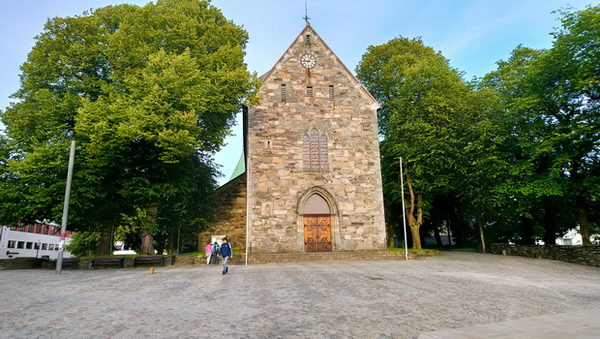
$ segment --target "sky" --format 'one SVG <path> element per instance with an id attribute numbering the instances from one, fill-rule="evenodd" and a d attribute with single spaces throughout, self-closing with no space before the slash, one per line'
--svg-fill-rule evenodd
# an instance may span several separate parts
<path id="1" fill-rule="evenodd" d="M 579 11 L 591 4 L 596 5 L 592 0 L 346 0 L 252 0 L 212 0 L 212 5 L 220 9 L 227 18 L 248 31 L 250 39 L 246 51 L 248 69 L 261 75 L 267 72 L 285 51 L 305 26 L 304 16 L 306 8 L 310 24 L 350 70 L 354 70 L 369 46 L 382 44 L 396 37 L 421 38 L 424 44 L 442 53 L 450 62 L 450 66 L 463 72 L 466 79 L 483 76 L 496 69 L 496 62 L 508 59 L 512 50 L 519 45 L 538 49 L 551 47 L 552 39 L 550 33 L 560 25 L 558 14 L 553 11 L 571 7 Z M 48 18 L 80 15 L 86 10 L 125 3 L 143 6 L 149 0 L 0 0 L 0 109 L 7 107 L 12 101 L 9 96 L 19 89 L 20 65 L 26 61 L 27 55 Z M 240 119 L 233 129 L 234 136 L 227 138 L 227 145 L 215 156 L 215 161 L 222 166 L 220 184 L 225 183 L 231 175 L 242 152 Z"/>

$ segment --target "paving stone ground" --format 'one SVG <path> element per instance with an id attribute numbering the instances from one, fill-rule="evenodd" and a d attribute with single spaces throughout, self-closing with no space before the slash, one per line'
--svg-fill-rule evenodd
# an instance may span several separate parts
<path id="1" fill-rule="evenodd" d="M 600 332 L 600 268 L 547 260 L 468 253 L 445 252 L 442 257 L 410 261 L 384 261 L 231 266 L 229 274 L 223 276 L 219 266 L 179 267 L 158 268 L 153 276 L 144 268 L 124 269 L 64 270 L 60 276 L 49 270 L 26 270 L 0 271 L 0 338 L 211 338 L 217 336 L 228 338 L 419 338 L 554 338 L 591 338 Z"/>

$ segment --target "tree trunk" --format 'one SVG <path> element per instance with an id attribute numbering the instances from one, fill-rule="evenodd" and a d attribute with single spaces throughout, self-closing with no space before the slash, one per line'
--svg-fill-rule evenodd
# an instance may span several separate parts
<path id="1" fill-rule="evenodd" d="M 421 249 L 421 241 L 419 229 L 422 224 L 422 195 L 418 194 L 416 197 L 416 204 L 415 201 L 415 196 L 414 192 L 410 178 L 407 173 L 407 184 L 409 192 L 409 200 L 406 205 L 407 219 L 411 231 L 412 237 L 412 249 Z M 416 211 L 416 217 L 414 216 Z"/>
<path id="2" fill-rule="evenodd" d="M 390 248 L 395 247 L 394 237 L 394 227 L 391 212 L 393 208 L 391 203 L 390 203 L 388 199 L 384 199 L 384 220 L 386 228 L 386 240 L 388 248 Z"/>
<path id="3" fill-rule="evenodd" d="M 148 231 L 144 229 L 142 232 L 141 238 L 142 242 L 141 249 L 141 254 L 144 255 L 151 255 L 155 254 L 154 251 L 154 239 L 152 235 L 147 232 Z"/>
<path id="4" fill-rule="evenodd" d="M 112 237 L 110 233 L 101 233 L 96 250 L 96 255 L 108 255 L 112 254 L 111 249 L 111 243 Z"/>
<path id="5" fill-rule="evenodd" d="M 534 229 L 533 220 L 529 218 L 525 217 L 521 217 L 522 225 L 522 233 L 523 237 L 522 242 L 525 244 L 531 245 L 535 244 L 534 233 Z"/>
<path id="6" fill-rule="evenodd" d="M 439 226 L 435 226 L 437 227 L 434 227 L 434 235 L 437 247 L 442 247 L 443 245 L 440 233 Z"/>
<path id="7" fill-rule="evenodd" d="M 178 252 L 178 234 L 173 234 L 175 233 L 172 229 L 169 233 L 167 240 L 166 249 L 168 254 L 171 255 L 176 251 Z M 176 231 L 179 232 L 179 229 Z"/>
<path id="8" fill-rule="evenodd" d="M 558 210 L 549 198 L 545 198 L 544 203 L 544 218 L 543 216 L 544 232 L 543 240 L 546 245 L 554 245 L 556 242 L 557 234 L 556 230 L 558 229 L 557 220 L 557 210 Z"/>
<path id="9" fill-rule="evenodd" d="M 168 241 L 164 234 L 163 236 L 158 236 L 154 237 L 155 251 L 159 254 L 160 254 L 164 253 L 166 248 L 168 254 L 172 254 L 168 252 L 168 247 L 167 243 Z"/>
<path id="10" fill-rule="evenodd" d="M 483 224 L 482 220 L 481 213 L 478 208 L 477 217 L 477 222 L 479 230 L 480 235 L 481 247 L 481 251 L 482 253 L 486 253 L 486 248 L 485 241 Z"/>
<path id="11" fill-rule="evenodd" d="M 580 228 L 580 233 L 582 237 L 583 245 L 588 246 L 592 245 L 590 238 L 591 234 L 590 233 L 590 226 L 589 219 L 587 211 L 587 203 L 584 197 L 578 197 L 576 200 L 577 209 Z"/>
<path id="12" fill-rule="evenodd" d="M 419 225 L 414 224 L 410 224 L 410 229 L 412 237 L 412 248 L 415 249 L 421 249 L 421 243 L 419 231 Z"/>
<path id="13" fill-rule="evenodd" d="M 141 232 L 141 238 L 142 242 L 141 247 L 141 251 L 143 255 L 154 255 L 155 253 L 154 243 L 154 239 L 153 235 L 148 232 L 150 228 L 156 221 L 157 210 L 158 208 L 156 205 L 152 206 L 148 208 L 146 219 L 144 222 L 145 224 Z"/>

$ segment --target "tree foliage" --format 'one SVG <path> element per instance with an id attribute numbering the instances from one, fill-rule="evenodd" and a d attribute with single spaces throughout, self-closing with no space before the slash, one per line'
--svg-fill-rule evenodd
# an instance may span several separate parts
<path id="1" fill-rule="evenodd" d="M 554 34 L 555 40 L 551 49 L 545 50 L 536 50 L 520 47 L 514 50 L 510 60 L 499 62 L 499 69 L 485 76 L 483 83 L 498 92 L 503 103 L 502 120 L 506 133 L 506 147 L 511 155 L 511 175 L 502 186 L 503 190 L 514 198 L 517 213 L 532 226 L 538 225 L 545 230 L 544 239 L 549 242 L 565 230 L 556 224 L 555 220 L 559 219 L 562 225 L 572 228 L 579 224 L 585 244 L 589 244 L 591 221 L 590 216 L 599 199 L 598 188 L 600 132 L 598 101 L 600 68 L 595 58 L 600 52 L 600 7 L 594 7 L 578 12 L 562 12 L 562 26 Z M 533 243 L 535 230 L 529 230 L 525 242 Z"/>
<path id="2" fill-rule="evenodd" d="M 379 46 L 371 46 L 362 59 L 357 69 L 357 76 L 382 104 L 379 117 L 381 135 L 384 139 L 381 148 L 384 171 L 384 190 L 393 203 L 401 200 L 398 170 L 398 158 L 402 157 L 406 163 L 407 201 L 408 219 L 413 235 L 413 248 L 420 248 L 419 229 L 423 217 L 436 194 L 453 187 L 456 170 L 460 167 L 461 154 L 467 145 L 465 138 L 469 131 L 469 125 L 475 117 L 473 107 L 474 96 L 469 85 L 463 81 L 460 73 L 450 67 L 447 60 L 439 53 L 424 45 L 420 39 L 397 38 Z"/>
<path id="3" fill-rule="evenodd" d="M 203 223 L 217 170 L 210 158 L 221 146 L 236 113 L 255 87 L 254 79 L 243 62 L 247 33 L 224 17 L 221 12 L 206 1 L 190 0 L 160 0 L 142 7 L 128 5 L 110 6 L 75 17 L 49 19 L 22 68 L 21 87 L 14 97 L 19 101 L 1 113 L 10 144 L 10 159 L 6 167 L 10 183 L 5 190 L 16 193 L 12 202 L 18 207 L 12 211 L 4 210 L 0 213 L 5 220 L 60 219 L 69 145 L 72 138 L 78 143 L 70 220 L 74 228 L 108 234 L 121 224 L 122 216 L 135 217 L 141 209 L 150 219 L 141 233 L 150 237 L 150 245 L 143 251 L 152 251 L 152 236 L 163 236 L 163 244 L 173 249 L 173 228 L 195 231 Z"/>
<path id="4" fill-rule="evenodd" d="M 89 256 L 94 254 L 98 246 L 101 236 L 101 232 L 97 232 L 81 231 L 83 232 L 78 232 L 73 235 L 69 244 L 66 245 L 65 248 L 68 252 L 77 257 Z"/>
<path id="5" fill-rule="evenodd" d="M 580 11 L 561 11 L 561 27 L 555 30 L 553 46 L 545 51 L 518 46 L 507 60 L 498 62 L 498 69 L 481 79 L 465 82 L 458 71 L 450 68 L 446 59 L 417 39 L 396 38 L 382 45 L 369 47 L 357 69 L 357 76 L 382 105 L 379 115 L 384 192 L 393 218 L 398 215 L 399 202 L 408 198 L 408 208 L 422 200 L 421 211 L 407 217 L 409 224 L 426 225 L 425 230 L 436 232 L 442 227 L 453 233 L 457 242 L 463 245 L 476 239 L 485 251 L 484 229 L 494 240 L 533 243 L 540 238 L 550 244 L 569 229 L 579 226 L 586 244 L 593 229 L 597 229 L 600 206 L 599 181 L 600 114 L 598 100 L 600 96 L 600 7 L 596 6 Z M 398 157 L 404 158 L 406 169 L 406 197 L 401 197 L 398 163 Z M 413 238 L 425 235 L 413 230 Z"/>

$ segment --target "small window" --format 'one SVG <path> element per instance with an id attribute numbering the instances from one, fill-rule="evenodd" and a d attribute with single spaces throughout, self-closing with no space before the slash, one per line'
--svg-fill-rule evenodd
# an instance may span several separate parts
<path id="1" fill-rule="evenodd" d="M 46 243 L 42 243 L 42 245 L 41 249 L 43 250 L 47 250 L 48 248 L 48 244 Z"/>
<path id="2" fill-rule="evenodd" d="M 8 243 L 8 248 L 16 248 L 16 241 L 14 240 L 9 240 Z"/>
<path id="3" fill-rule="evenodd" d="M 57 251 L 59 250 L 59 244 L 55 244 L 55 246 L 54 250 Z"/>
<path id="4" fill-rule="evenodd" d="M 329 85 L 329 100 L 332 101 L 335 99 L 334 89 L 334 85 Z"/>
<path id="5" fill-rule="evenodd" d="M 17 246 L 18 249 L 23 249 L 25 246 L 25 242 L 23 241 L 18 241 Z"/>
<path id="6" fill-rule="evenodd" d="M 48 244 L 48 250 L 54 250 L 54 244 Z"/>
<path id="7" fill-rule="evenodd" d="M 306 89 L 306 95 L 309 96 L 313 96 L 313 87 L 311 86 L 307 86 Z"/>
<path id="8" fill-rule="evenodd" d="M 307 33 L 306 38 L 305 40 L 306 44 L 310 44 L 311 42 L 311 36 L 312 35 L 308 34 Z"/>
<path id="9" fill-rule="evenodd" d="M 33 242 L 27 242 L 26 245 L 26 249 L 33 249 Z"/>
<path id="10" fill-rule="evenodd" d="M 287 99 L 287 93 L 286 84 L 281 84 L 281 101 L 286 101 Z"/>

